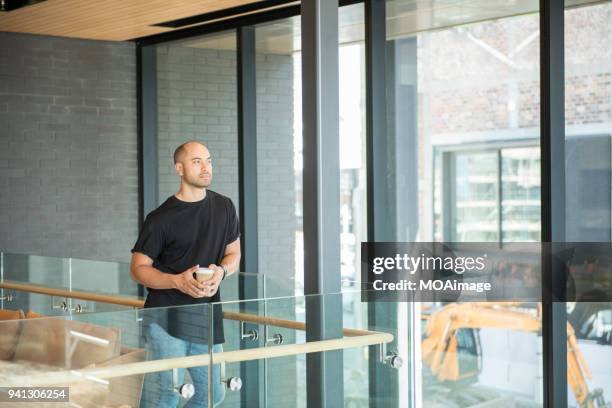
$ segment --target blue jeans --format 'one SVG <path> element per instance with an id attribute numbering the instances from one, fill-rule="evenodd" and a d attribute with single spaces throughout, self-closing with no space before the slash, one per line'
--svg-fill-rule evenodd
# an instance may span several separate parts
<path id="1" fill-rule="evenodd" d="M 154 322 L 147 329 L 145 335 L 151 360 L 163 359 L 196 355 L 208 353 L 208 346 L 202 344 L 185 341 L 171 336 L 161 327 Z M 180 400 L 180 395 L 172 390 L 172 370 L 148 374 L 145 376 L 140 408 L 176 408 Z M 208 407 L 208 366 L 188 368 L 195 390 L 195 395 L 185 404 L 184 408 Z M 225 388 L 220 381 L 220 368 L 217 363 L 212 369 L 213 381 L 213 403 L 215 407 L 225 399 Z M 178 386 L 183 384 L 185 369 L 179 369 L 178 380 Z M 223 352 L 222 344 L 214 344 L 213 353 Z"/>

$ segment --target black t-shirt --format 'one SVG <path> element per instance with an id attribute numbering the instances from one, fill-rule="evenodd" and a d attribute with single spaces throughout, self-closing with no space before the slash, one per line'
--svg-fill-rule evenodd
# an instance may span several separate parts
<path id="1" fill-rule="evenodd" d="M 206 267 L 211 264 L 219 265 L 223 257 L 226 246 L 239 238 L 239 223 L 234 206 L 230 199 L 211 190 L 207 190 L 205 199 L 197 202 L 183 202 L 172 195 L 159 207 L 147 216 L 141 232 L 132 252 L 140 252 L 153 259 L 155 268 L 165 273 L 178 274 L 195 265 Z M 173 308 L 169 311 L 156 311 L 154 320 L 176 337 L 200 343 L 207 343 L 209 322 L 208 314 L 209 306 L 200 308 Z M 219 301 L 221 286 L 213 297 L 194 298 L 175 289 L 156 289 L 148 288 L 148 294 L 144 308 L 199 304 Z M 224 343 L 221 306 L 216 304 L 213 308 L 214 335 L 214 344 Z M 161 313 L 167 314 L 163 319 Z"/>

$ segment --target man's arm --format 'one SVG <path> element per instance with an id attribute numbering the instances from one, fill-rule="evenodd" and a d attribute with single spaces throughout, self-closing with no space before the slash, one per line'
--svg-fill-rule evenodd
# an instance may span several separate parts
<path id="1" fill-rule="evenodd" d="M 220 264 L 221 267 L 225 267 L 228 276 L 239 270 L 241 255 L 240 240 L 239 238 L 230 244 L 226 246 L 223 259 Z"/>
<path id="2" fill-rule="evenodd" d="M 217 291 L 223 277 L 223 268 L 224 266 L 227 272 L 226 277 L 232 274 L 238 270 L 241 256 L 240 244 L 240 240 L 239 238 L 227 245 L 225 249 L 224 256 L 219 265 L 212 264 L 207 267 L 211 268 L 214 272 L 213 278 L 206 281 L 204 283 L 209 291 L 214 295 Z"/>
<path id="3" fill-rule="evenodd" d="M 134 252 L 131 259 L 130 272 L 132 279 L 145 286 L 154 289 L 177 289 L 195 298 L 197 298 L 205 296 L 204 285 L 200 284 L 192 275 L 198 269 L 199 265 L 194 266 L 181 273 L 176 275 L 163 272 L 153 267 L 153 260 L 148 256 L 138 252 Z"/>

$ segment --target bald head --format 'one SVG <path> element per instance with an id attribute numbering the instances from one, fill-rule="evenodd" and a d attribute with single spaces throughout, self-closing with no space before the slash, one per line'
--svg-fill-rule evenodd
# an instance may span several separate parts
<path id="1" fill-rule="evenodd" d="M 175 164 L 184 161 L 186 155 L 190 148 L 198 146 L 204 147 L 208 152 L 208 150 L 204 144 L 196 140 L 192 140 L 184 143 L 177 147 L 175 150 L 173 158 Z"/>
<path id="2" fill-rule="evenodd" d="M 175 151 L 174 156 L 175 168 L 177 173 L 181 178 L 182 185 L 189 186 L 196 188 L 206 188 L 212 183 L 212 159 L 210 153 L 204 144 L 196 140 L 192 140 L 182 144 Z"/>

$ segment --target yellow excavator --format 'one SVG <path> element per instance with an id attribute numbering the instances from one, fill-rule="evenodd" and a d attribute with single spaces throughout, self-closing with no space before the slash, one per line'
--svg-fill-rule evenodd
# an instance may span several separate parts
<path id="1" fill-rule="evenodd" d="M 422 342 L 423 363 L 428 366 L 432 374 L 439 382 L 464 384 L 466 381 L 475 382 L 480 370 L 479 364 L 463 364 L 459 348 L 466 341 L 461 339 L 461 333 L 468 329 L 496 328 L 532 332 L 539 332 L 541 328 L 541 310 L 539 306 L 535 308 L 521 308 L 521 303 L 451 303 L 435 311 L 422 313 L 427 322 Z M 567 323 L 567 339 L 568 383 L 572 390 L 580 408 L 610 408 L 612 405 L 606 404 L 601 389 L 589 390 L 587 382 L 593 376 L 578 346 L 573 327 Z M 480 345 L 470 347 L 472 353 L 481 353 Z M 467 343 L 475 344 L 474 340 Z"/>

